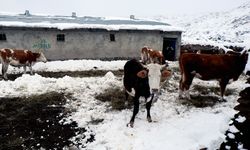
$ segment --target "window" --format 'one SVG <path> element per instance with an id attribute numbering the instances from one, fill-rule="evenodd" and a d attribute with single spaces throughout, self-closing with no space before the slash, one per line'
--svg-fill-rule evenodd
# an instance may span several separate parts
<path id="1" fill-rule="evenodd" d="M 63 34 L 57 34 L 57 41 L 64 42 L 65 40 L 65 35 Z"/>
<path id="2" fill-rule="evenodd" d="M 6 34 L 0 34 L 0 41 L 6 41 Z"/>
<path id="3" fill-rule="evenodd" d="M 115 34 L 110 34 L 110 41 L 115 41 Z"/>

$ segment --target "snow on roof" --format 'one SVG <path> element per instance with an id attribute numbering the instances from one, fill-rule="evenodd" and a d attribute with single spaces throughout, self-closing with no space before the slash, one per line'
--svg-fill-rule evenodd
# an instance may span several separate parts
<path id="1" fill-rule="evenodd" d="M 81 28 L 94 29 L 119 30 L 125 29 L 132 30 L 149 30 L 172 31 L 183 31 L 180 28 L 172 26 L 169 24 L 157 21 L 151 20 L 134 19 L 126 18 L 116 18 L 98 17 L 94 17 L 86 16 L 82 17 L 70 16 L 44 16 L 40 15 L 22 14 L 16 15 L 10 14 L 12 15 L 6 14 L 0 14 L 0 26 L 15 27 L 33 27 L 40 28 L 38 27 L 45 28 L 57 28 L 61 30 L 68 29 L 77 29 Z"/>

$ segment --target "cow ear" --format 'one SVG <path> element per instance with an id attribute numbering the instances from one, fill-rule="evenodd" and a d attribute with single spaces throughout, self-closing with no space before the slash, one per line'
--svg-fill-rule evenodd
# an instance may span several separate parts
<path id="1" fill-rule="evenodd" d="M 139 78 L 146 78 L 147 76 L 147 71 L 146 70 L 142 70 L 138 72 L 137 75 Z"/>
<path id="2" fill-rule="evenodd" d="M 249 59 L 248 58 L 248 54 L 247 50 L 244 50 L 241 54 L 241 56 L 239 56 L 245 60 Z"/>
<path id="3" fill-rule="evenodd" d="M 163 70 L 161 74 L 162 74 L 162 78 L 166 78 L 170 76 L 171 75 L 171 71 L 167 70 Z"/>
<path id="4" fill-rule="evenodd" d="M 243 50 L 241 54 L 242 55 L 243 55 L 247 54 L 247 50 Z"/>
<path id="5" fill-rule="evenodd" d="M 167 69 L 168 65 L 168 63 L 161 65 L 161 71 L 163 71 Z"/>

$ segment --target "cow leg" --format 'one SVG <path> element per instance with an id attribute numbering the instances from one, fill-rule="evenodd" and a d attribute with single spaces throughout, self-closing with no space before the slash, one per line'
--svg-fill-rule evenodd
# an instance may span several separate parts
<path id="1" fill-rule="evenodd" d="M 185 90 L 184 94 L 187 99 L 190 100 L 191 98 L 189 91 L 189 89 L 187 90 Z"/>
<path id="2" fill-rule="evenodd" d="M 150 56 L 149 63 L 154 63 L 154 59 L 151 57 Z"/>
<path id="3" fill-rule="evenodd" d="M 182 98 L 183 98 L 183 92 L 185 91 L 186 77 L 185 73 L 183 71 L 181 74 L 181 78 L 179 84 L 179 97 Z"/>
<path id="4" fill-rule="evenodd" d="M 128 126 L 132 127 L 133 129 L 135 117 L 139 111 L 139 96 L 136 96 L 133 98 L 134 104 L 133 114 L 132 117 L 130 121 L 127 125 Z"/>
<path id="5" fill-rule="evenodd" d="M 229 80 L 227 79 L 221 79 L 219 83 L 220 83 L 221 97 L 222 102 L 224 100 L 223 97 L 226 87 L 227 83 L 228 85 Z"/>
<path id="6" fill-rule="evenodd" d="M 184 97 L 183 96 L 183 92 L 185 96 L 185 97 L 189 99 L 191 99 L 189 92 L 189 89 L 194 77 L 194 75 L 190 73 L 191 74 L 185 74 L 185 73 L 184 71 L 181 77 L 179 88 L 180 88 L 179 95 L 180 98 Z"/>
<path id="7" fill-rule="evenodd" d="M 127 91 L 125 91 L 125 106 L 128 106 L 128 99 L 129 93 L 128 95 Z"/>
<path id="8" fill-rule="evenodd" d="M 183 93 L 184 87 L 183 89 L 183 84 L 182 79 L 183 81 L 182 76 L 179 83 L 179 98 L 183 98 Z"/>
<path id="9" fill-rule="evenodd" d="M 7 72 L 9 64 L 7 64 L 3 63 L 2 66 L 2 75 L 5 80 L 9 79 L 7 77 Z"/>
<path id="10" fill-rule="evenodd" d="M 4 69 L 5 65 L 3 63 L 2 65 L 2 76 L 4 76 Z"/>
<path id="11" fill-rule="evenodd" d="M 26 74 L 26 66 L 24 64 L 23 68 L 24 70 L 24 74 Z"/>
<path id="12" fill-rule="evenodd" d="M 31 64 L 29 66 L 30 74 L 33 75 L 33 72 Z"/>
<path id="13" fill-rule="evenodd" d="M 186 97 L 189 99 L 191 99 L 189 91 L 190 87 L 190 86 L 192 83 L 194 76 L 195 75 L 190 74 L 187 79 L 186 82 L 185 87 L 184 87 L 186 92 L 185 93 Z"/>
<path id="14" fill-rule="evenodd" d="M 152 96 L 151 100 L 146 103 L 147 117 L 148 122 L 152 122 L 151 116 L 150 113 L 150 109 L 152 104 L 152 100 L 154 96 Z"/>
<path id="15" fill-rule="evenodd" d="M 194 77 L 194 75 L 190 73 L 191 74 L 186 74 L 185 76 L 185 80 L 182 81 L 183 85 L 182 84 L 183 88 L 182 86 L 184 93 L 184 94 L 187 99 L 191 99 L 189 91 L 190 85 L 192 84 Z"/>

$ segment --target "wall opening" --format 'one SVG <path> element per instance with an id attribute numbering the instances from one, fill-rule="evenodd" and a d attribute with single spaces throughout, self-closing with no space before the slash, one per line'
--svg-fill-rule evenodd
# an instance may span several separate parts
<path id="1" fill-rule="evenodd" d="M 7 39 L 6 38 L 6 34 L 0 34 L 0 41 L 6 41 Z"/>
<path id="2" fill-rule="evenodd" d="M 114 42 L 115 40 L 115 34 L 110 34 L 110 41 Z"/>
<path id="3" fill-rule="evenodd" d="M 62 42 L 66 41 L 65 40 L 65 35 L 63 34 L 57 34 L 57 41 Z"/>
<path id="4" fill-rule="evenodd" d="M 162 51 L 164 56 L 166 60 L 173 61 L 175 60 L 175 56 L 176 48 L 177 38 L 163 38 L 163 49 Z"/>

